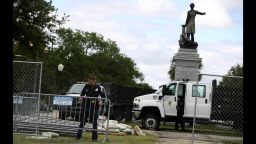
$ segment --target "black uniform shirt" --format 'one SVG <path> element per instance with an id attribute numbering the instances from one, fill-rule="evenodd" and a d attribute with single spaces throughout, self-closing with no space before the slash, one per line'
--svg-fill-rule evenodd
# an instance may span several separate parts
<path id="1" fill-rule="evenodd" d="M 85 96 L 86 94 L 86 97 L 98 97 L 100 94 L 101 98 L 105 98 L 105 94 L 101 91 L 101 87 L 100 86 L 96 84 L 94 87 L 88 84 L 86 84 L 83 89 L 80 95 L 81 96 Z M 98 100 L 96 99 L 88 99 L 87 98 L 86 103 L 88 107 L 90 103 L 92 104 L 96 103 L 96 106 L 98 106 Z M 84 99 L 83 102 L 84 104 Z"/>

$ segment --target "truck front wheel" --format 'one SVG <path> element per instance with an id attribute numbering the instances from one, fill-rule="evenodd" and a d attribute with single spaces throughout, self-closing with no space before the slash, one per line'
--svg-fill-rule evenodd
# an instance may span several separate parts
<path id="1" fill-rule="evenodd" d="M 142 120 L 142 127 L 146 129 L 153 130 L 158 130 L 160 125 L 160 121 L 158 117 L 156 115 L 152 114 L 148 114 L 144 116 Z"/>

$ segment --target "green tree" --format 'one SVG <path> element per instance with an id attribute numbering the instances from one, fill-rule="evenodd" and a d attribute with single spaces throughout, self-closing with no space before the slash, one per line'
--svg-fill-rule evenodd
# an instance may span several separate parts
<path id="1" fill-rule="evenodd" d="M 141 87 L 149 87 L 145 84 L 141 85 L 136 83 L 137 80 L 143 80 L 143 75 L 137 67 L 135 62 L 130 58 L 121 53 L 120 52 L 119 48 L 115 42 L 109 39 L 105 40 L 103 35 L 93 32 L 84 32 L 84 31 L 61 28 L 57 30 L 58 48 L 57 48 L 50 52 L 47 58 L 44 62 L 44 67 L 43 86 L 45 86 L 45 91 L 56 89 L 58 87 L 49 86 L 46 84 L 52 83 L 52 84 L 56 83 L 57 75 L 57 65 L 61 62 L 64 66 L 64 70 L 62 73 L 62 86 L 67 88 L 70 87 L 71 83 L 75 81 L 85 81 L 88 75 L 93 72 L 97 74 L 98 81 L 103 82 L 109 82 L 119 84 L 124 86 Z"/>
<path id="2" fill-rule="evenodd" d="M 227 73 L 223 78 L 224 79 L 220 82 L 219 86 L 226 87 L 233 87 L 242 88 L 243 86 L 243 66 L 239 64 L 235 64 L 237 65 L 231 67 Z"/>
<path id="3" fill-rule="evenodd" d="M 234 66 L 232 66 L 228 72 L 227 76 L 239 76 L 243 77 L 243 66 L 239 65 L 241 64 L 237 64 Z"/>
<path id="4" fill-rule="evenodd" d="M 23 55 L 27 57 L 36 61 L 42 57 L 45 48 L 49 43 L 54 41 L 54 37 L 53 35 L 58 26 L 59 26 L 66 22 L 68 17 L 65 13 L 59 20 L 57 13 L 57 9 L 52 5 L 52 1 L 48 2 L 44 0 L 14 0 L 13 3 L 13 42 L 14 40 L 13 52 L 14 56 L 16 54 Z"/>

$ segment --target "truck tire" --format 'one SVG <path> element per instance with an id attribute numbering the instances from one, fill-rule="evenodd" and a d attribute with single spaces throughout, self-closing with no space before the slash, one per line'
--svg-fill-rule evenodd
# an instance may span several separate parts
<path id="1" fill-rule="evenodd" d="M 144 116 L 142 120 L 142 127 L 146 129 L 153 130 L 159 130 L 160 122 L 159 118 L 155 115 L 153 114 L 148 114 Z"/>

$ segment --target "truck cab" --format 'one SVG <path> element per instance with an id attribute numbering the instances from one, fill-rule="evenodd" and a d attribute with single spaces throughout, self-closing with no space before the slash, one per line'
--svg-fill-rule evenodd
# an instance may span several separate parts
<path id="1" fill-rule="evenodd" d="M 185 101 L 184 109 L 184 113 L 183 117 L 185 122 L 189 122 L 191 124 L 193 120 L 194 112 L 195 101 L 195 97 L 197 97 L 197 101 L 196 118 L 207 120 L 211 119 L 210 118 L 211 108 L 211 84 L 203 83 L 198 83 L 198 84 L 194 81 L 173 81 L 161 86 L 155 93 L 144 95 L 134 98 L 133 105 L 133 112 L 132 110 L 134 120 L 142 120 L 142 127 L 147 129 L 158 130 L 160 125 L 160 121 L 170 122 L 175 121 L 177 114 L 177 109 L 176 109 L 178 97 L 184 97 L 184 103 Z"/>

